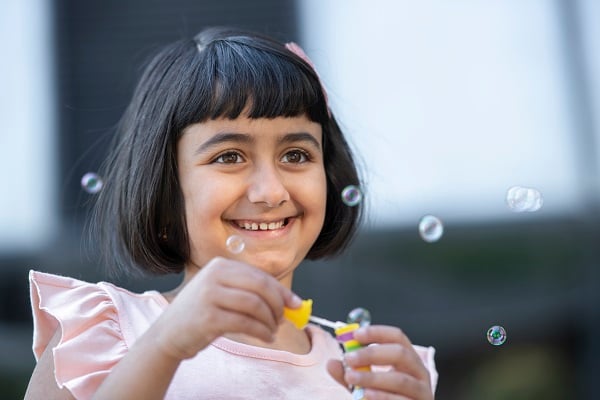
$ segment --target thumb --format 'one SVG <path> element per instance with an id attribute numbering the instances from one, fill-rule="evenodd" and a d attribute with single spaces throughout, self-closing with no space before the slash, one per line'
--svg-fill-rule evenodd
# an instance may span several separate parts
<path id="1" fill-rule="evenodd" d="M 302 299 L 292 291 L 291 290 L 284 287 L 285 286 L 280 286 L 280 287 L 282 291 L 282 295 L 284 302 L 284 306 L 289 308 L 292 309 L 296 309 L 302 306 Z"/>
<path id="2" fill-rule="evenodd" d="M 344 379 L 344 374 L 345 370 L 343 365 L 341 361 L 332 359 L 328 361 L 326 366 L 329 373 L 338 383 L 347 388 L 348 386 Z"/>

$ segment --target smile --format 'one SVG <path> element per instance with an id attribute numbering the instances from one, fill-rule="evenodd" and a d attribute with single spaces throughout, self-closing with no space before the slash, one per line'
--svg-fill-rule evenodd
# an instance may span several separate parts
<path id="1" fill-rule="evenodd" d="M 288 220 L 287 218 L 279 221 L 267 222 L 245 221 L 235 221 L 235 223 L 241 228 L 245 230 L 256 231 L 265 231 L 278 230 L 282 228 L 287 225 Z"/>

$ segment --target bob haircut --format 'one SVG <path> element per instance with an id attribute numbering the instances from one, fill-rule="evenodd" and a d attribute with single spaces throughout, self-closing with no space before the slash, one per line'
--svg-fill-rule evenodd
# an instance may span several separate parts
<path id="1" fill-rule="evenodd" d="M 321 232 L 307 254 L 308 259 L 318 259 L 335 255 L 347 247 L 356 232 L 362 212 L 361 206 L 349 207 L 343 204 L 340 194 L 346 185 L 359 185 L 359 177 L 350 149 L 337 123 L 328 108 L 326 97 L 317 74 L 308 63 L 280 43 L 258 34 L 226 28 L 208 28 L 190 40 L 181 40 L 165 47 L 147 65 L 113 139 L 112 150 L 103 166 L 104 188 L 98 195 L 91 219 L 91 233 L 99 239 L 101 253 L 110 269 L 129 272 L 137 271 L 158 275 L 181 272 L 190 256 L 182 193 L 179 185 L 176 158 L 176 145 L 184 129 L 189 125 L 219 118 L 235 119 L 244 111 L 251 118 L 291 117 L 305 115 L 322 126 L 324 161 L 327 185 L 327 199 L 325 219 Z"/>

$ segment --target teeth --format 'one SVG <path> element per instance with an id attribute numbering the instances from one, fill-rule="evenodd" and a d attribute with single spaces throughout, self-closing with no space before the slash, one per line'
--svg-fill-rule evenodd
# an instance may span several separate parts
<path id="1" fill-rule="evenodd" d="M 251 222 L 238 223 L 238 226 L 243 229 L 255 231 L 259 230 L 263 231 L 270 230 L 274 230 L 282 228 L 284 224 L 284 221 L 274 222 L 268 223 L 264 222 L 260 223 Z"/>

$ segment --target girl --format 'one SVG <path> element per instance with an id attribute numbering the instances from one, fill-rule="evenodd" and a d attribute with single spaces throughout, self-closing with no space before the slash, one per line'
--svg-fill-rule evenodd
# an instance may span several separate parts
<path id="1" fill-rule="evenodd" d="M 213 27 L 190 39 L 169 45 L 151 61 L 143 75 L 121 124 L 107 168 L 105 187 L 99 195 L 93 225 L 98 226 L 108 265 L 156 274 L 183 273 L 182 285 L 167 293 L 152 291 L 136 294 L 105 282 L 94 284 L 34 271 L 30 273 L 34 328 L 33 348 L 37 362 L 26 393 L 26 399 L 352 399 L 348 386 L 360 385 L 369 399 L 432 399 L 437 375 L 433 361 L 433 349 L 414 346 L 400 329 L 388 326 L 369 326 L 356 332 L 355 338 L 363 344 L 379 343 L 343 356 L 336 339 L 314 324 L 300 330 L 282 317 L 284 308 L 298 309 L 301 299 L 291 291 L 293 272 L 302 260 L 332 256 L 345 249 L 357 228 L 361 207 L 346 207 L 339 196 L 345 185 L 360 184 L 350 150 L 328 106 L 326 94 L 310 61 L 296 44 L 284 45 L 260 35 Z M 227 250 L 226 241 L 234 234 L 243 240 L 246 249 L 237 255 Z M 370 365 L 387 367 L 368 372 L 356 369 Z"/>

